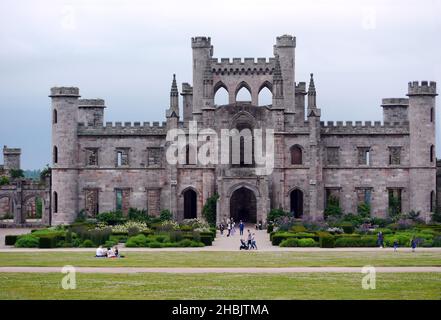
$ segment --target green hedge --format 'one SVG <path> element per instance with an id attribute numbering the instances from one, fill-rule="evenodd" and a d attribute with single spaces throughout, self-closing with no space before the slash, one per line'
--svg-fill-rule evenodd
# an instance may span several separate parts
<path id="1" fill-rule="evenodd" d="M 318 245 L 317 243 L 314 239 L 310 238 L 300 238 L 302 239 L 298 239 L 298 246 L 301 247 L 316 247 Z"/>
<path id="2" fill-rule="evenodd" d="M 335 246 L 335 238 L 331 235 L 325 235 L 327 236 L 320 237 L 319 244 L 321 248 L 334 248 Z"/>
<path id="3" fill-rule="evenodd" d="M 336 238 L 335 243 L 335 247 L 376 247 L 377 245 L 377 240 L 376 236 L 363 236 L 361 237 L 340 237 Z"/>
<path id="4" fill-rule="evenodd" d="M 299 239 L 295 238 L 284 239 L 280 244 L 280 247 L 298 247 L 299 245 Z"/>
<path id="5" fill-rule="evenodd" d="M 28 234 L 29 235 L 20 236 L 15 244 L 15 247 L 20 248 L 37 248 L 39 244 L 39 239 L 36 237 L 32 235 Z"/>
<path id="6" fill-rule="evenodd" d="M 8 246 L 14 246 L 19 237 L 18 235 L 6 235 L 5 238 L 5 245 Z"/>
<path id="7" fill-rule="evenodd" d="M 39 238 L 39 248 L 55 248 L 57 245 L 57 237 L 49 236 L 44 236 L 40 237 Z"/>
<path id="8" fill-rule="evenodd" d="M 284 240 L 292 238 L 303 239 L 311 239 L 315 242 L 319 240 L 319 236 L 313 233 L 300 232 L 296 233 L 288 232 L 275 232 L 277 233 L 272 233 L 270 234 L 270 238 L 272 242 L 273 245 L 280 245 L 280 243 Z"/>
<path id="9" fill-rule="evenodd" d="M 213 241 L 212 235 L 205 235 L 201 234 L 200 237 L 200 241 L 206 246 L 210 246 L 212 245 L 212 241 Z"/>

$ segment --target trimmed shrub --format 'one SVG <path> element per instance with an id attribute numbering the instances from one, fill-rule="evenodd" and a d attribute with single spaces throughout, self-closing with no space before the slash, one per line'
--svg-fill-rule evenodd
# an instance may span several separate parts
<path id="1" fill-rule="evenodd" d="M 16 242 L 19 236 L 17 235 L 6 235 L 5 238 L 5 245 L 7 246 L 11 246 L 15 245 Z"/>
<path id="2" fill-rule="evenodd" d="M 119 243 L 116 242 L 111 240 L 109 240 L 105 242 L 103 246 L 107 248 L 115 246 Z"/>
<path id="3" fill-rule="evenodd" d="M 122 212 L 118 211 L 113 211 L 109 212 L 104 212 L 97 215 L 96 218 L 99 222 L 103 222 L 109 225 L 114 225 L 119 224 L 125 221 L 125 219 L 123 216 Z"/>
<path id="4" fill-rule="evenodd" d="M 40 237 L 39 238 L 39 248 L 53 248 L 57 247 L 57 242 L 62 240 L 56 236 L 42 236 Z"/>
<path id="5" fill-rule="evenodd" d="M 278 246 L 282 241 L 287 239 L 290 238 L 295 238 L 294 234 L 290 233 L 283 232 L 281 233 L 276 233 L 272 234 L 271 240 L 273 245 Z"/>
<path id="6" fill-rule="evenodd" d="M 95 245 L 90 239 L 86 239 L 86 241 L 85 239 L 81 245 L 81 247 L 88 248 L 95 247 Z"/>
<path id="7" fill-rule="evenodd" d="M 189 246 L 194 247 L 204 247 L 205 245 L 204 243 L 196 241 L 192 241 L 191 245 Z"/>
<path id="8" fill-rule="evenodd" d="M 298 247 L 299 245 L 299 240 L 296 238 L 289 238 L 284 240 L 280 243 L 280 247 Z"/>
<path id="9" fill-rule="evenodd" d="M 183 239 L 185 240 L 182 240 L 179 242 L 177 244 L 178 247 L 190 247 L 192 243 L 192 240 L 187 239 Z"/>
<path id="10" fill-rule="evenodd" d="M 273 232 L 274 228 L 274 225 L 272 224 L 268 224 L 267 229 L 267 233 L 269 233 Z"/>
<path id="11" fill-rule="evenodd" d="M 207 246 L 211 246 L 212 244 L 213 239 L 211 235 L 202 235 L 201 233 L 200 238 L 200 240 L 203 244 Z"/>
<path id="12" fill-rule="evenodd" d="M 354 231 L 355 229 L 353 224 L 349 222 L 344 222 L 340 224 L 340 226 L 343 230 L 345 234 L 350 234 L 354 233 Z"/>
<path id="13" fill-rule="evenodd" d="M 328 236 L 324 236 L 320 237 L 319 243 L 321 248 L 334 248 L 335 246 L 335 240 L 334 236 L 330 235 L 326 235 Z"/>
<path id="14" fill-rule="evenodd" d="M 308 230 L 302 225 L 294 225 L 291 229 L 293 232 L 298 233 L 306 232 Z"/>
<path id="15" fill-rule="evenodd" d="M 335 247 L 376 247 L 377 245 L 377 241 L 376 236 L 351 237 L 345 237 L 340 237 L 335 240 Z"/>
<path id="16" fill-rule="evenodd" d="M 153 241 L 149 243 L 148 246 L 148 247 L 153 248 L 160 248 L 162 247 L 160 242 L 156 241 Z"/>
<path id="17" fill-rule="evenodd" d="M 313 247 L 317 246 L 317 244 L 315 240 L 310 238 L 301 238 L 303 239 L 298 239 L 298 246 L 301 247 Z"/>
<path id="18" fill-rule="evenodd" d="M 15 247 L 20 248 L 37 248 L 39 245 L 39 239 L 36 237 L 32 235 L 25 235 L 19 237 L 15 244 Z"/>
<path id="19" fill-rule="evenodd" d="M 150 242 L 147 238 L 147 237 L 142 234 L 139 234 L 139 235 L 132 237 L 129 238 L 126 243 L 126 247 L 147 247 L 148 242 Z"/>

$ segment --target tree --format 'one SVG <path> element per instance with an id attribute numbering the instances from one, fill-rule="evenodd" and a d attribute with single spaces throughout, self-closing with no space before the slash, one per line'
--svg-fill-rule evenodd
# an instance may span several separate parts
<path id="1" fill-rule="evenodd" d="M 21 169 L 12 169 L 11 168 L 10 173 L 11 178 L 15 179 L 20 178 L 24 178 L 24 171 Z"/>
<path id="2" fill-rule="evenodd" d="M 5 185 L 11 184 L 10 183 L 10 181 L 8 177 L 6 176 L 1 176 L 0 179 L 0 186 Z"/>
<path id="3" fill-rule="evenodd" d="M 217 211 L 216 212 L 217 205 L 217 201 L 219 197 L 218 193 L 214 193 L 211 197 L 208 198 L 202 210 L 202 213 L 207 222 L 210 226 L 214 226 L 216 225 L 216 221 Z"/>
<path id="4" fill-rule="evenodd" d="M 366 218 L 370 216 L 371 209 L 369 204 L 365 202 L 363 202 L 358 205 L 357 210 L 358 213 L 361 217 Z"/>
<path id="5" fill-rule="evenodd" d="M 171 212 L 169 211 L 171 210 L 165 209 L 160 212 L 160 217 L 159 217 L 161 221 L 165 221 L 172 220 L 173 216 Z"/>

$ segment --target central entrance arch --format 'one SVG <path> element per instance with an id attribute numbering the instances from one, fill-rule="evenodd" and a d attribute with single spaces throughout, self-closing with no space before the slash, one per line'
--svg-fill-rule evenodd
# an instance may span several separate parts
<path id="1" fill-rule="evenodd" d="M 253 223 L 257 223 L 257 204 L 256 197 L 253 191 L 245 187 L 242 187 L 234 191 L 230 199 L 230 216 L 237 222 L 241 220 L 244 222 Z"/>

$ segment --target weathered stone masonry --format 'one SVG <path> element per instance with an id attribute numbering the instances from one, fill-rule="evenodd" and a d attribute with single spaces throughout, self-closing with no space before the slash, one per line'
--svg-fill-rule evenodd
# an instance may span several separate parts
<path id="1" fill-rule="evenodd" d="M 104 99 L 80 99 L 79 89 L 74 87 L 57 87 L 51 89 L 53 122 L 52 127 L 53 161 L 52 184 L 52 215 L 54 224 L 70 223 L 82 209 L 90 215 L 105 211 L 118 209 L 126 212 L 129 207 L 148 209 L 150 214 L 158 214 L 161 209 L 170 209 L 176 218 L 201 216 L 203 204 L 214 192 L 219 192 L 218 209 L 218 221 L 232 216 L 250 221 L 263 221 L 271 208 L 282 208 L 300 217 L 322 218 L 327 197 L 331 195 L 338 197 L 344 212 L 356 212 L 360 201 L 370 202 L 372 216 L 387 216 L 389 196 L 394 195 L 401 198 L 401 211 L 418 210 L 426 217 L 433 211 L 436 191 L 435 128 L 435 106 L 436 86 L 434 82 L 409 82 L 407 98 L 383 98 L 383 122 L 321 122 L 321 112 L 316 103 L 316 90 L 312 74 L 308 89 L 305 82 L 295 83 L 295 37 L 285 35 L 277 38 L 273 58 L 214 59 L 210 37 L 196 37 L 191 40 L 193 55 L 193 84 L 182 83 L 183 117 L 180 116 L 178 87 L 174 77 L 170 94 L 170 107 L 166 112 L 166 123 L 104 123 Z M 270 128 L 275 130 L 275 167 L 271 175 L 258 177 L 250 166 L 189 164 L 172 166 L 165 161 L 166 137 L 167 130 L 174 128 L 188 129 L 189 120 L 197 120 L 199 128 L 211 128 L 219 133 L 221 129 Z M 259 91 L 266 87 L 273 93 L 273 103 L 267 106 L 258 106 Z M 214 97 L 220 88 L 226 89 L 229 97 L 228 105 L 218 106 L 214 104 Z M 236 96 L 242 87 L 250 91 L 251 102 L 237 101 Z"/>

